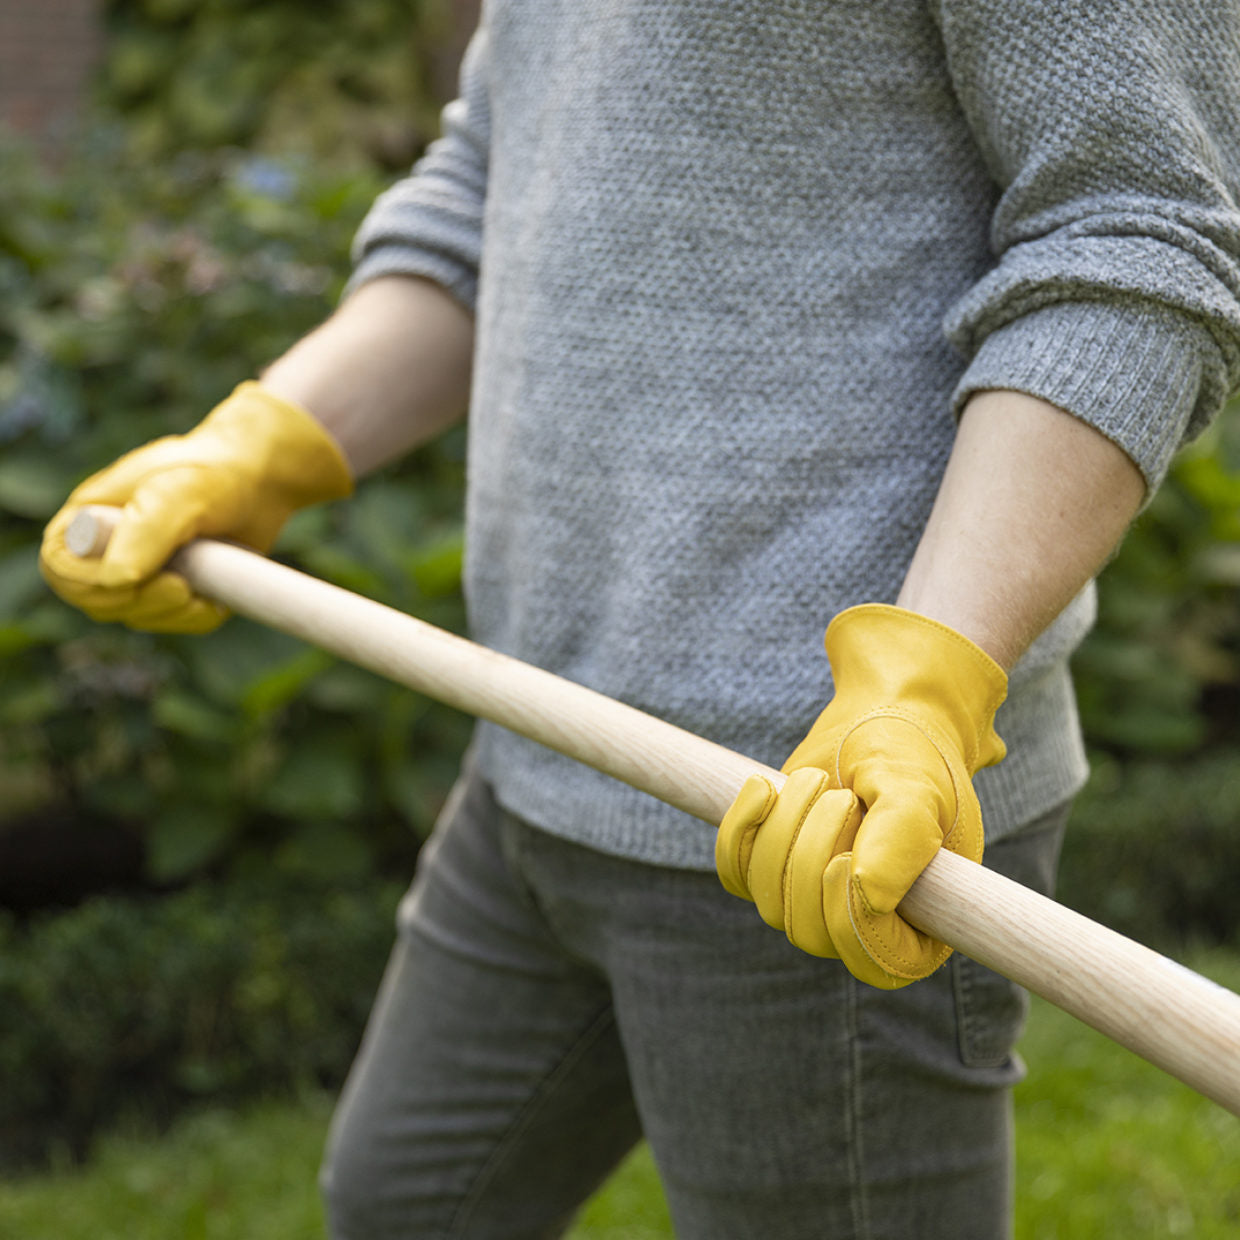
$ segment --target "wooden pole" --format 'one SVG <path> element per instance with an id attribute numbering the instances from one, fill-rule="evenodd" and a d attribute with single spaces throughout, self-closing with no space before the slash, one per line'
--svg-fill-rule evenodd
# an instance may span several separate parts
<path id="1" fill-rule="evenodd" d="M 201 539 L 180 550 L 169 566 L 184 575 L 198 592 L 236 611 L 459 709 L 490 720 L 604 772 L 716 826 L 748 776 L 757 772 L 782 785 L 780 773 L 605 696 L 233 545 Z M 925 870 L 899 908 L 910 922 L 1048 1000 L 1240 1116 L 1240 996 L 1025 887 L 943 850 Z M 85 509 L 69 527 L 66 542 L 79 555 L 101 554 L 115 520 L 114 509 Z"/>

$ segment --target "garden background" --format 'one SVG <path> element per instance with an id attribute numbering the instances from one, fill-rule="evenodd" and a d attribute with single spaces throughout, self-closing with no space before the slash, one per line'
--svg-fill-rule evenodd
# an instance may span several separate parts
<path id="1" fill-rule="evenodd" d="M 262 0 L 105 0 L 103 49 L 82 123 L 52 146 L 4 136 L 0 185 L 0 1165 L 11 1175 L 88 1156 L 97 1137 L 140 1116 L 155 1129 L 183 1114 L 336 1088 L 351 1057 L 390 941 L 392 909 L 453 775 L 469 720 L 241 619 L 203 640 L 145 636 L 90 623 L 47 594 L 35 567 L 40 528 L 76 481 L 141 441 L 190 428 L 213 404 L 328 313 L 343 283 L 351 234 L 373 195 L 403 171 L 433 134 L 475 6 L 446 0 Z M 1091 916 L 1173 955 L 1238 946 L 1240 891 L 1240 407 L 1232 407 L 1204 440 L 1186 450 L 1102 579 L 1100 622 L 1075 663 L 1094 776 L 1073 817 L 1058 897 Z M 277 551 L 307 571 L 458 630 L 463 437 L 455 434 L 362 486 L 355 501 L 295 517 Z"/>

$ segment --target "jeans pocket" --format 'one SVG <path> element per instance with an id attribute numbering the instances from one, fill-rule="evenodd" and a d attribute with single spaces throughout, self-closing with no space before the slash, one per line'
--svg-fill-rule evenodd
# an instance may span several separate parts
<path id="1" fill-rule="evenodd" d="M 967 1068 L 1009 1068 L 1022 1075 L 1024 1069 L 1013 1052 L 1029 1011 L 1029 995 L 1021 986 L 958 952 L 950 958 L 957 1023 L 959 1056 Z M 987 845 L 987 865 L 997 873 L 1042 894 L 1049 894 L 1053 888 L 1060 846 L 1071 803 L 1065 803 L 1050 810 L 1021 829 Z"/>
<path id="2" fill-rule="evenodd" d="M 957 952 L 951 960 L 958 1035 L 958 1048 L 961 1060 L 967 1067 L 994 1068 L 1008 1066 L 1013 1059 L 1013 1050 L 1025 1024 L 1029 1007 L 1029 997 L 1024 989 L 992 970 Z"/>

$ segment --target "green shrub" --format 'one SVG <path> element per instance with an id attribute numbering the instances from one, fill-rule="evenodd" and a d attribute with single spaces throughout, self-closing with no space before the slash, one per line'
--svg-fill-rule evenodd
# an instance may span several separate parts
<path id="1" fill-rule="evenodd" d="M 80 1151 L 96 1127 L 132 1107 L 170 1114 L 189 1098 L 231 1098 L 315 1080 L 335 1085 L 353 1053 L 388 944 L 396 888 L 384 875 L 405 876 L 454 775 L 470 722 L 450 711 L 239 618 L 204 640 L 154 637 L 89 622 L 46 592 L 36 568 L 40 528 L 78 480 L 142 441 L 190 428 L 210 407 L 329 313 L 347 275 L 349 239 L 374 195 L 430 134 L 451 79 L 447 0 L 373 0 L 313 8 L 288 0 L 256 7 L 231 1 L 109 0 L 110 48 L 99 89 L 111 122 L 97 121 L 52 169 L 14 142 L 4 143 L 0 202 L 0 829 L 74 817 L 86 823 L 118 822 L 141 834 L 153 899 L 99 898 L 60 915 L 0 923 L 0 1153 L 36 1157 L 59 1143 Z M 355 502 L 298 516 L 277 551 L 307 570 L 450 628 L 460 629 L 462 433 L 362 486 Z"/>
<path id="2" fill-rule="evenodd" d="M 1240 755 L 1221 749 L 1178 762 L 1097 760 L 1091 782 L 1075 806 L 1061 865 L 1058 899 L 1140 941 L 1174 953 L 1204 943 L 1240 943 L 1240 917 L 1235 898 L 1240 881 Z"/>
<path id="3" fill-rule="evenodd" d="M 1240 405 L 1231 405 L 1206 438 L 1186 449 L 1100 579 L 1098 624 L 1075 661 L 1083 723 L 1093 748 L 1130 760 L 1159 759 L 1221 747 L 1240 755 Z"/>
<path id="4" fill-rule="evenodd" d="M 20 928 L 10 920 L 0 924 L 0 1162 L 40 1159 L 60 1148 L 80 1155 L 97 1129 L 131 1112 L 169 1116 L 189 1101 L 229 1102 L 259 1094 L 285 1093 L 309 1085 L 338 1088 L 356 1047 L 391 941 L 398 886 L 263 881 L 204 884 L 161 899 L 97 898 L 70 912 L 39 918 Z"/>
<path id="5" fill-rule="evenodd" d="M 1169 477 L 1100 578 L 1098 624 L 1075 660 L 1078 697 L 1095 773 L 1073 815 L 1061 869 L 1060 894 L 1069 904 L 1139 939 L 1174 946 L 1193 941 L 1240 942 L 1240 910 L 1232 896 L 1240 880 L 1240 406 L 1233 404 L 1204 440 L 1181 453 Z"/>
<path id="6" fill-rule="evenodd" d="M 261 162 L 233 150 L 151 165 L 104 132 L 54 175 L 13 151 L 0 190 L 0 792 L 0 824 L 66 804 L 85 816 L 142 824 L 152 879 L 166 883 L 233 866 L 361 874 L 390 863 L 404 873 L 452 778 L 469 724 L 456 714 L 241 619 L 205 639 L 154 637 L 91 623 L 51 596 L 37 575 L 37 547 L 42 525 L 80 478 L 146 439 L 189 428 L 238 381 L 249 376 L 329 312 L 347 269 L 348 240 L 377 187 L 374 178 Z M 355 502 L 299 515 L 279 548 L 305 569 L 452 629 L 463 624 L 459 592 L 462 438 L 459 432 L 361 488 Z"/>
<path id="7" fill-rule="evenodd" d="M 102 101 L 125 120 L 132 139 L 147 156 L 160 157 L 176 151 L 234 146 L 285 153 L 292 150 L 337 163 L 394 168 L 405 165 L 437 128 L 438 106 L 453 89 L 455 58 L 472 13 L 462 0 L 335 0 L 308 5 L 299 0 L 107 0 L 109 48 L 99 84 Z"/>

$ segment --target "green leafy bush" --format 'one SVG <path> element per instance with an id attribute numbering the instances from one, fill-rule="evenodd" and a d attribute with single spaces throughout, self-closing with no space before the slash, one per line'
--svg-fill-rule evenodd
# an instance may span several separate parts
<path id="1" fill-rule="evenodd" d="M 1098 624 L 1075 660 L 1077 688 L 1095 772 L 1073 815 L 1061 869 L 1060 894 L 1069 904 L 1139 939 L 1173 948 L 1195 941 L 1240 942 L 1240 910 L 1232 896 L 1240 879 L 1240 406 L 1232 405 L 1205 439 L 1187 449 L 1100 579 Z"/>
<path id="2" fill-rule="evenodd" d="M 1109 754 L 1133 760 L 1196 753 L 1212 747 L 1228 749 L 1240 759 L 1240 405 L 1231 406 L 1204 440 L 1186 449 L 1100 579 L 1099 623 L 1075 662 L 1083 721 L 1092 746 Z"/>
<path id="3" fill-rule="evenodd" d="M 37 545 L 42 525 L 80 478 L 156 435 L 189 429 L 215 402 L 330 312 L 346 271 L 348 241 L 377 188 L 376 178 L 262 161 L 232 150 L 151 165 L 104 132 L 53 174 L 12 150 L 0 194 L 0 825 L 56 807 L 142 825 L 152 879 L 170 883 L 229 867 L 363 874 L 389 863 L 405 871 L 449 784 L 469 726 L 458 715 L 239 618 L 206 639 L 152 637 L 92 623 L 51 597 L 37 574 Z M 307 570 L 453 629 L 462 624 L 459 590 L 462 441 L 459 433 L 362 487 L 354 502 L 298 516 L 280 549 Z"/>
<path id="4" fill-rule="evenodd" d="M 1240 885 L 1240 763 L 1235 750 L 1221 748 L 1180 761 L 1121 761 L 1099 756 L 1090 783 L 1075 807 L 1065 843 L 1057 898 L 1141 942 L 1175 954 L 1200 944 L 1240 943 L 1240 917 L 1234 896 Z"/>
<path id="5" fill-rule="evenodd" d="M 117 839 L 141 835 L 152 898 L 100 898 L 56 916 L 0 921 L 0 1154 L 38 1157 L 59 1142 L 80 1151 L 98 1125 L 133 1107 L 170 1114 L 188 1098 L 230 1099 L 313 1080 L 335 1085 L 354 1050 L 389 942 L 394 874 L 404 878 L 454 775 L 470 723 L 453 712 L 239 618 L 204 640 L 155 637 L 90 622 L 48 594 L 36 571 L 40 528 L 76 482 L 140 442 L 190 428 L 209 408 L 330 312 L 348 269 L 347 244 L 372 197 L 429 135 L 453 72 L 441 35 L 456 5 L 378 0 L 327 6 L 110 0 L 112 39 L 100 89 L 113 122 L 99 121 L 50 169 L 16 143 L 3 143 L 0 188 L 0 831 L 24 840 L 53 823 L 121 824 Z M 460 432 L 360 488 L 356 501 L 296 517 L 276 551 L 304 569 L 450 628 L 461 628 Z M 67 870 L 84 864 L 70 852 L 57 860 Z"/>
<path id="6" fill-rule="evenodd" d="M 436 130 L 438 107 L 453 90 L 456 58 L 478 5 L 455 0 L 335 0 L 308 5 L 297 0 L 107 0 L 109 48 L 99 87 L 104 103 L 126 119 L 132 140 L 150 157 L 177 151 L 237 146 L 256 151 L 298 152 L 338 164 L 397 168 L 405 165 Z"/>
<path id="7" fill-rule="evenodd" d="M 354 1053 L 392 939 L 391 927 L 399 886 L 261 881 L 201 885 L 160 899 L 97 898 L 70 912 L 40 918 L 23 927 L 0 921 L 0 1162 L 29 1161 L 61 1149 L 81 1155 L 98 1128 L 131 1113 L 170 1116 L 189 1101 L 229 1102 L 258 1094 L 286 1093 L 308 1085 L 338 1087 Z"/>

